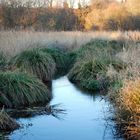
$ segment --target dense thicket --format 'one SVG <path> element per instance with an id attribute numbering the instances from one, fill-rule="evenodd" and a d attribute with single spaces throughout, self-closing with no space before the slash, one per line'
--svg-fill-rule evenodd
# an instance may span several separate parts
<path id="1" fill-rule="evenodd" d="M 114 0 L 93 0 L 92 4 L 88 6 L 84 5 L 83 6 L 80 2 L 78 5 L 78 9 L 74 8 L 74 4 L 69 4 L 65 2 L 59 6 L 47 5 L 43 3 L 39 3 L 28 1 L 25 3 L 20 2 L 22 1 L 16 0 L 2 0 L 0 4 L 0 28 L 3 29 L 25 29 L 44 30 L 61 31 L 84 30 L 139 30 L 140 28 L 140 5 L 139 0 L 128 0 L 125 2 L 118 2 Z"/>

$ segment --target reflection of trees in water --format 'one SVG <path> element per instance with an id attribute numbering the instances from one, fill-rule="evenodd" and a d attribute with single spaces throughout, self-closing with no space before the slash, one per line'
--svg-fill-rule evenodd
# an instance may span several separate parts
<path id="1" fill-rule="evenodd" d="M 103 112 L 104 116 L 103 118 L 105 122 L 104 126 L 105 124 L 105 126 L 103 138 L 103 140 L 106 140 L 107 138 L 107 132 L 109 132 L 114 138 L 114 140 L 124 140 L 125 138 L 126 137 L 122 134 L 124 134 L 123 130 L 124 132 L 123 127 L 124 129 L 123 124 L 119 124 L 117 121 L 116 115 L 114 109 L 112 105 L 108 104 L 107 107 L 103 108 Z"/>

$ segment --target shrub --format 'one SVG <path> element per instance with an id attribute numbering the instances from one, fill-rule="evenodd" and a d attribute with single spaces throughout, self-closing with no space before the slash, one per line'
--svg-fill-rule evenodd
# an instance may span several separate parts
<path id="1" fill-rule="evenodd" d="M 34 104 L 41 103 L 48 103 L 52 96 L 48 89 L 41 81 L 34 77 L 27 74 L 15 71 L 13 72 L 9 72 L 0 72 L 0 95 L 1 93 L 0 100 L 0 106 L 3 106 L 15 108 L 22 107 Z"/>
<path id="2" fill-rule="evenodd" d="M 16 68 L 20 68 L 20 70 L 28 72 L 35 75 L 39 78 L 43 80 L 44 81 L 50 81 L 54 75 L 55 71 L 55 63 L 52 57 L 47 53 L 45 53 L 41 51 L 38 49 L 29 49 L 31 50 L 26 50 L 17 55 L 13 58 L 12 57 L 11 63 L 12 65 L 18 67 Z"/>

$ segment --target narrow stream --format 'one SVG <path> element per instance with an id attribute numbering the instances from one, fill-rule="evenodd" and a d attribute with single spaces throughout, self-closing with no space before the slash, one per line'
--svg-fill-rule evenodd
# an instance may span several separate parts
<path id="1" fill-rule="evenodd" d="M 112 129 L 107 127 L 107 123 L 105 120 L 106 115 L 108 111 L 108 103 L 103 100 L 101 96 L 97 95 L 93 96 L 85 92 L 83 92 L 76 88 L 73 84 L 68 81 L 67 77 L 61 77 L 61 78 L 53 81 L 52 91 L 54 96 L 53 100 L 51 102 L 52 106 L 54 104 L 60 104 L 61 108 L 67 110 L 63 113 L 58 114 L 58 116 L 46 115 L 36 116 L 32 118 L 18 119 L 19 122 L 23 124 L 23 128 L 19 128 L 21 129 L 15 131 L 10 134 L 9 139 L 14 140 L 104 140 L 113 140 L 114 138 L 112 131 Z"/>

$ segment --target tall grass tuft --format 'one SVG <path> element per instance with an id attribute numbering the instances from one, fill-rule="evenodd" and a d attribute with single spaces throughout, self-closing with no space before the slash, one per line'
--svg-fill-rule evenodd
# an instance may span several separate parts
<path id="1" fill-rule="evenodd" d="M 101 74 L 99 78 L 97 73 L 104 74 L 104 69 L 100 68 L 101 64 L 97 62 L 97 63 L 93 60 L 90 61 L 87 61 L 77 62 L 74 66 L 69 73 L 68 77 L 70 80 L 71 81 L 78 84 L 80 87 L 90 90 L 94 91 L 97 90 L 101 89 L 100 81 L 101 79 Z M 100 65 L 99 67 L 96 65 Z M 99 70 L 98 72 L 96 71 Z"/>
<path id="2" fill-rule="evenodd" d="M 123 50 L 123 51 L 118 54 L 117 53 L 117 58 L 121 59 L 127 65 L 126 69 L 119 72 L 117 72 L 113 69 L 108 69 L 109 80 L 111 81 L 110 88 L 108 96 L 115 109 L 115 117 L 118 125 L 119 124 L 120 125 L 122 129 L 120 131 L 129 139 L 138 139 L 138 137 L 140 137 L 140 92 L 140 64 L 139 60 L 140 56 L 140 51 L 139 44 L 134 43 L 133 46 L 129 46 Z"/>
<path id="3" fill-rule="evenodd" d="M 65 74 L 68 69 L 68 64 L 69 58 L 66 52 L 65 53 L 62 49 L 54 47 L 49 47 L 47 48 L 43 47 L 45 48 L 40 48 L 40 52 L 41 51 L 45 53 L 50 54 L 54 60 L 56 64 L 56 72 L 57 74 L 62 73 L 63 74 L 64 72 Z"/>
<path id="4" fill-rule="evenodd" d="M 4 70 L 6 68 L 7 62 L 6 56 L 2 53 L 4 52 L 0 52 L 0 70 Z"/>
<path id="5" fill-rule="evenodd" d="M 134 139 L 140 137 L 140 80 L 138 77 L 137 79 L 129 80 L 124 81 L 124 83 L 118 94 L 118 97 L 116 97 L 116 102 L 117 116 L 119 116 L 117 120 L 121 125 L 125 124 L 124 127 L 126 133 L 125 134 L 128 138 L 132 138 Z"/>
<path id="6" fill-rule="evenodd" d="M 12 58 L 11 63 L 12 65 L 18 67 L 16 68 L 20 68 L 20 70 L 28 72 L 31 74 L 35 75 L 36 76 L 40 79 L 44 81 L 51 81 L 51 80 L 55 73 L 55 69 L 56 69 L 55 63 L 53 59 L 50 54 L 46 53 L 43 52 L 36 48 L 27 50 L 24 51 Z"/>
<path id="7" fill-rule="evenodd" d="M 68 76 L 71 81 L 74 82 L 78 83 L 80 86 L 89 90 L 95 91 L 96 90 L 106 89 L 107 88 L 109 83 L 108 78 L 106 75 L 108 68 L 110 65 L 115 68 L 118 72 L 119 71 L 122 69 L 123 69 L 123 63 L 120 61 L 115 60 L 109 53 L 104 52 L 104 53 L 99 51 L 98 54 L 96 51 L 96 54 L 91 52 L 86 52 L 86 57 L 85 55 L 81 61 L 81 58 L 77 59 L 77 61 L 74 65 L 72 69 L 70 71 Z"/>
<path id="8" fill-rule="evenodd" d="M 14 108 L 22 107 L 34 104 L 41 103 L 48 103 L 52 96 L 47 87 L 39 80 L 33 76 L 23 73 L 15 71 L 13 72 L 7 71 L 9 72 L 0 72 L 0 96 L 0 106 L 4 106 L 3 105 L 7 107 Z"/>
<path id="9" fill-rule="evenodd" d="M 19 127 L 21 126 L 13 119 L 4 111 L 4 110 L 3 108 L 0 112 L 0 130 L 3 131 L 12 131 L 18 128 Z"/>
<path id="10" fill-rule="evenodd" d="M 97 54 L 98 52 L 100 53 L 106 51 L 106 52 L 112 54 L 110 55 L 114 55 L 123 49 L 123 47 L 124 43 L 122 41 L 110 40 L 96 39 L 92 39 L 91 41 L 84 45 L 78 50 L 77 51 L 77 55 L 78 57 L 82 57 L 86 55 L 86 53 L 90 51 L 91 52 L 94 54 Z"/>

